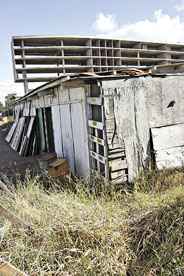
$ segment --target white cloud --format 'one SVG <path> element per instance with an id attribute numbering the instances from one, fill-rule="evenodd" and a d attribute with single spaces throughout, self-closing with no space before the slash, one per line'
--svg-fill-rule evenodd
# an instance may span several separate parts
<path id="1" fill-rule="evenodd" d="M 22 96 L 24 94 L 23 85 L 21 84 L 14 83 L 11 81 L 0 81 L 0 101 L 4 103 L 4 99 L 7 94 L 12 93 L 17 93 L 17 95 Z"/>
<path id="2" fill-rule="evenodd" d="M 102 32 L 107 33 L 105 32 L 110 32 L 117 28 L 117 25 L 115 17 L 113 15 L 109 14 L 106 15 L 102 13 L 99 13 L 96 18 L 96 20 L 93 26 L 97 32 Z"/>
<path id="3" fill-rule="evenodd" d="M 184 0 L 182 0 L 179 4 L 175 5 L 175 8 L 177 12 L 184 12 Z"/>
<path id="4" fill-rule="evenodd" d="M 154 13 L 152 19 L 148 18 L 134 23 L 130 23 L 121 25 L 116 22 L 113 15 L 109 15 L 102 14 L 98 15 L 94 24 L 96 27 L 96 32 L 99 35 L 113 37 L 130 40 L 139 40 L 146 41 L 176 43 L 180 42 L 184 42 L 184 21 L 178 16 L 171 16 L 162 12 L 162 10 L 156 10 Z M 111 17 L 113 24 L 109 24 L 109 30 L 107 23 L 105 29 L 103 29 L 103 22 L 105 22 L 105 18 L 110 21 Z M 99 20 L 99 18 L 103 18 L 103 20 Z"/>

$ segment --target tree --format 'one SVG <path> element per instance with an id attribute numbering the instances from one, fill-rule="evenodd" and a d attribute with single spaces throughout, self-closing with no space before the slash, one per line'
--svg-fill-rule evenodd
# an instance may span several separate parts
<path id="1" fill-rule="evenodd" d="M 1 101 L 0 103 L 0 113 L 3 113 L 5 111 L 5 107 Z"/>
<path id="2" fill-rule="evenodd" d="M 6 96 L 5 97 L 5 107 L 6 113 L 9 117 L 9 115 L 13 115 L 13 106 L 15 101 L 19 98 L 16 93 L 11 93 Z"/>

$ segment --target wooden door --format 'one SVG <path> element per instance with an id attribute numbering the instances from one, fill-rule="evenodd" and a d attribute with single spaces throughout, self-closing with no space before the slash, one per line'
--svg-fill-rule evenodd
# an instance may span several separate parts
<path id="1" fill-rule="evenodd" d="M 58 157 L 62 157 L 67 159 L 69 163 L 71 169 L 73 173 L 79 176 L 85 177 L 89 175 L 89 158 L 88 139 L 86 119 L 85 106 L 85 96 L 83 88 L 75 88 L 66 90 L 61 92 L 61 101 L 59 105 L 52 107 L 53 121 L 55 148 Z"/>
<path id="2" fill-rule="evenodd" d="M 71 112 L 72 127 L 73 139 L 74 154 L 75 166 L 75 171 L 78 176 L 82 176 L 85 177 L 89 176 L 89 157 L 88 138 L 87 123 L 86 119 L 85 104 L 85 93 L 84 89 L 80 88 L 71 89 L 70 90 Z"/>

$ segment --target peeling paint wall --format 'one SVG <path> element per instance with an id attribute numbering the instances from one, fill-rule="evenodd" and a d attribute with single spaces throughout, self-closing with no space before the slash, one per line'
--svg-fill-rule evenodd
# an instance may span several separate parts
<path id="1" fill-rule="evenodd" d="M 122 142 L 125 142 L 126 155 L 129 173 L 129 181 L 132 181 L 140 169 L 149 167 L 151 159 L 150 144 L 150 129 L 153 128 L 184 123 L 184 76 L 168 76 L 164 78 L 154 77 L 145 77 L 133 78 L 126 80 L 122 80 L 104 81 L 102 84 L 105 93 L 114 93 L 115 110 L 115 114 L 117 126 L 117 132 Z M 177 156 L 179 151 L 173 151 Z M 183 144 L 184 146 L 184 134 L 183 137 Z M 167 158 L 166 154 L 163 158 Z M 167 168 L 171 166 L 167 164 Z"/>

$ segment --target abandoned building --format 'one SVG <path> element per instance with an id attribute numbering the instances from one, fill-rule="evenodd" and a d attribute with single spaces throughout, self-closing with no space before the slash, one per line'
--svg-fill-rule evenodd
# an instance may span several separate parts
<path id="1" fill-rule="evenodd" d="M 140 170 L 155 168 L 170 168 L 183 166 L 184 160 L 184 74 L 174 74 L 152 73 L 135 69 L 113 73 L 112 72 L 95 74 L 77 74 L 70 76 L 58 78 L 39 87 L 26 94 L 15 103 L 15 121 L 6 139 L 13 149 L 17 150 L 21 155 L 33 155 L 42 152 L 56 152 L 57 156 L 67 159 L 73 173 L 82 177 L 88 177 L 91 171 L 96 171 L 114 184 L 125 181 L 132 181 Z"/>
<path id="2" fill-rule="evenodd" d="M 30 82 L 47 82 L 55 79 L 62 75 L 85 72 L 100 72 L 121 69 L 127 66 L 137 67 L 144 66 L 151 66 L 161 64 L 184 62 L 184 44 L 171 44 L 123 40 L 93 37 L 67 36 L 14 36 L 12 39 L 12 51 L 14 75 L 15 81 L 24 83 L 26 93 L 29 91 L 28 86 Z"/>

